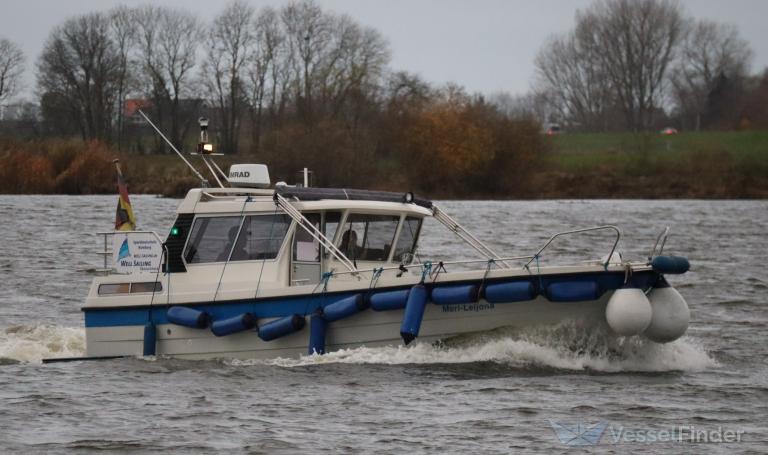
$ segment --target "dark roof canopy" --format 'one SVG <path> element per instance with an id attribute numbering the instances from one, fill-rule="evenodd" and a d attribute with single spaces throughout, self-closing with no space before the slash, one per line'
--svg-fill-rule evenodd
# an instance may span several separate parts
<path id="1" fill-rule="evenodd" d="M 275 188 L 275 193 L 287 199 L 295 198 L 302 201 L 329 200 L 354 200 L 387 202 L 412 203 L 428 209 L 432 209 L 432 201 L 425 199 L 415 197 L 412 193 L 400 193 L 380 191 L 336 188 L 320 188 L 292 187 L 282 185 Z"/>

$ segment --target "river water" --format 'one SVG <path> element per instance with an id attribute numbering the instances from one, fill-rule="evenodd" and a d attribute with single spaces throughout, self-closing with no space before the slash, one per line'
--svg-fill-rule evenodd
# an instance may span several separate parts
<path id="1" fill-rule="evenodd" d="M 505 255 L 530 254 L 554 232 L 577 227 L 616 223 L 624 231 L 619 248 L 625 258 L 644 258 L 663 225 L 673 229 L 665 251 L 690 257 L 692 271 L 669 281 L 687 298 L 693 318 L 687 336 L 662 346 L 636 339 L 613 341 L 598 333 L 583 333 L 570 326 L 467 337 L 445 347 L 426 345 L 350 350 L 317 357 L 250 362 L 147 359 L 41 364 L 41 358 L 84 355 L 81 305 L 98 262 L 99 239 L 92 233 L 111 229 L 116 196 L 0 196 L 0 452 L 19 451 L 25 453 L 113 451 L 138 453 L 161 450 L 183 453 L 499 453 L 579 451 L 562 443 L 552 427 L 594 426 L 601 437 L 583 448 L 600 453 L 765 453 L 768 449 L 768 366 L 768 276 L 768 201 L 447 201 L 440 206 Z M 601 258 L 611 249 L 610 237 L 586 235 L 559 241 L 542 261 Z M 178 200 L 133 195 L 133 204 L 141 228 L 167 232 Z M 420 255 L 448 259 L 464 257 L 466 250 L 434 224 L 426 224 Z M 695 439 L 678 429 L 683 441 L 665 435 L 681 427 L 702 432 Z M 738 442 L 718 442 L 728 431 L 738 432 Z"/>

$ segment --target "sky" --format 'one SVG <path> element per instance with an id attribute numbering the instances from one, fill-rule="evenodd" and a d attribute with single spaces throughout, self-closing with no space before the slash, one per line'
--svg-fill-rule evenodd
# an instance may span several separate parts
<path id="1" fill-rule="evenodd" d="M 538 50 L 549 36 L 572 29 L 575 12 L 590 5 L 590 0 L 317 0 L 325 10 L 347 14 L 362 24 L 377 29 L 388 39 L 392 55 L 390 68 L 418 74 L 428 81 L 438 84 L 453 82 L 464 86 L 468 91 L 489 94 L 502 91 L 522 95 L 528 90 L 535 77 L 533 61 Z M 24 96 L 33 98 L 35 91 L 33 68 L 51 29 L 69 16 L 100 10 L 107 10 L 119 4 L 134 6 L 148 2 L 137 0 L 1 0 L 5 3 L 0 19 L 0 35 L 18 43 L 28 57 Z M 759 71 L 768 66 L 768 27 L 765 23 L 768 13 L 768 0 L 680 0 L 684 10 L 693 17 L 735 24 L 754 50 L 753 71 Z M 154 4 L 186 9 L 203 18 L 215 16 L 224 6 L 225 2 L 206 0 L 154 0 Z M 248 0 L 256 7 L 267 5 L 278 7 L 288 2 L 280 0 Z"/>

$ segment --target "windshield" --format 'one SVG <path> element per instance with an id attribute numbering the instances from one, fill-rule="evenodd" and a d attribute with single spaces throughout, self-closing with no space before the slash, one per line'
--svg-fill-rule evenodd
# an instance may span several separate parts
<path id="1" fill-rule="evenodd" d="M 339 248 L 350 260 L 377 261 L 386 261 L 389 256 L 397 227 L 399 222 L 399 216 L 382 215 L 350 214 L 343 229 Z"/>

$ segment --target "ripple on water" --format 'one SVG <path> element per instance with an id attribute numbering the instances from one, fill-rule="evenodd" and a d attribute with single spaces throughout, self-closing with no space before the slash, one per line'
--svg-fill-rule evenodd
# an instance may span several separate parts
<path id="1" fill-rule="evenodd" d="M 587 225 L 616 224 L 622 228 L 621 250 L 625 259 L 644 259 L 663 225 L 673 227 L 664 251 L 691 257 L 692 272 L 669 280 L 688 300 L 693 320 L 687 337 L 661 346 L 638 339 L 610 340 L 598 333 L 583 334 L 567 326 L 545 330 L 508 331 L 451 340 L 441 345 L 349 349 L 324 356 L 264 361 L 190 361 L 161 358 L 37 365 L 43 357 L 84 355 L 82 316 L 77 307 L 88 291 L 92 274 L 74 271 L 67 263 L 81 270 L 99 268 L 99 239 L 85 233 L 111 229 L 116 197 L 0 196 L 0 218 L 5 222 L 0 238 L 0 397 L 5 405 L 0 408 L 0 452 L 156 452 L 217 453 L 223 451 L 277 453 L 401 452 L 508 453 L 531 448 L 546 452 L 563 451 L 548 422 L 553 419 L 571 423 L 608 421 L 632 428 L 686 424 L 743 429 L 755 440 L 765 440 L 768 340 L 766 278 L 759 255 L 768 250 L 768 201 L 449 201 L 439 205 L 504 254 L 531 254 L 554 232 Z M 131 196 L 141 227 L 162 232 L 171 224 L 178 201 L 141 196 Z M 452 260 L 464 250 L 452 235 L 441 233 L 436 223 L 426 222 L 420 249 L 423 257 Z M 606 254 L 611 242 L 589 236 L 561 240 L 552 248 L 564 257 L 596 259 Z M 676 451 L 677 447 L 648 445 L 641 451 L 661 454 Z M 30 259 L 28 242 L 45 239 Z M 727 446 L 739 452 L 759 446 Z"/>

